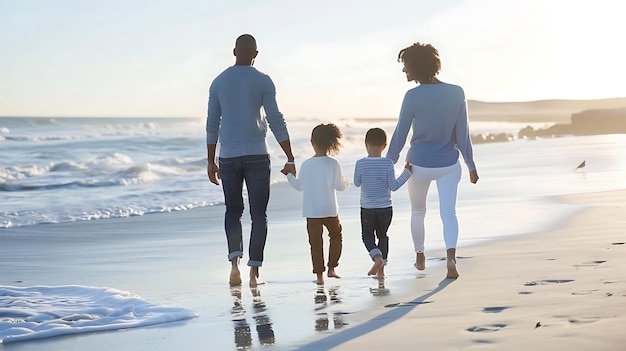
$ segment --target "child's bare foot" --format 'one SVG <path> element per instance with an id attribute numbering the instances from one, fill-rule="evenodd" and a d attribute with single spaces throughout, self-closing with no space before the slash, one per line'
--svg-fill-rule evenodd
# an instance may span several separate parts
<path id="1" fill-rule="evenodd" d="M 259 267 L 255 266 L 251 266 L 253 267 L 250 267 L 250 277 L 249 286 L 251 287 L 255 287 L 262 284 L 265 284 L 265 282 L 258 279 L 259 275 Z"/>
<path id="2" fill-rule="evenodd" d="M 457 279 L 459 276 L 459 274 L 456 268 L 456 261 L 451 259 L 448 259 L 447 262 L 447 274 L 446 278 L 451 279 Z"/>
<path id="3" fill-rule="evenodd" d="M 416 255 L 416 262 L 414 265 L 417 270 L 424 270 L 425 268 L 425 256 L 423 252 L 418 252 Z"/>
<path id="4" fill-rule="evenodd" d="M 242 284 L 242 282 L 240 272 L 237 266 L 233 265 L 231 268 L 230 276 L 229 278 L 229 282 L 230 286 L 238 286 Z"/>
<path id="5" fill-rule="evenodd" d="M 384 262 L 381 256 L 379 255 L 375 255 L 374 260 L 373 266 L 371 268 L 368 273 L 368 276 L 376 275 L 381 267 L 384 266 Z"/>
<path id="6" fill-rule="evenodd" d="M 330 278 L 342 278 L 335 272 L 334 268 L 329 268 L 328 271 L 327 276 Z"/>
<path id="7" fill-rule="evenodd" d="M 320 273 L 316 273 L 317 277 L 317 278 L 314 282 L 319 285 L 324 285 L 323 273 L 321 271 Z"/>
<path id="8" fill-rule="evenodd" d="M 377 279 L 381 280 L 385 278 L 384 269 L 384 264 L 378 269 L 377 276 L 376 274 Z"/>

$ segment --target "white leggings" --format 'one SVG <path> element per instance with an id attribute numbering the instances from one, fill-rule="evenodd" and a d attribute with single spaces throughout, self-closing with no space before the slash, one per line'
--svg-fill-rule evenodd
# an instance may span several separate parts
<path id="1" fill-rule="evenodd" d="M 428 191 L 431 181 L 436 180 L 439 198 L 440 214 L 443 224 L 443 232 L 446 249 L 456 248 L 458 237 L 458 223 L 455 210 L 458 185 L 461 177 L 461 165 L 457 160 L 457 163 L 451 166 L 436 168 L 426 168 L 412 165 L 412 173 L 408 183 L 408 187 L 411 204 L 411 229 L 414 246 L 416 252 L 424 252 L 424 247 L 425 231 L 424 222 L 426 211 L 426 200 Z"/>

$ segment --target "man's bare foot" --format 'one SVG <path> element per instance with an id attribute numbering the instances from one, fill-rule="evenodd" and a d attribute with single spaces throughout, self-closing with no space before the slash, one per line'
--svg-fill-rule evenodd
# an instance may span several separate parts
<path id="1" fill-rule="evenodd" d="M 249 286 L 251 287 L 255 287 L 262 284 L 265 284 L 265 282 L 261 280 L 258 279 L 259 275 L 259 267 L 257 266 L 254 266 L 250 267 L 250 277 Z"/>
<path id="2" fill-rule="evenodd" d="M 242 282 L 240 272 L 237 266 L 233 265 L 231 269 L 229 280 L 230 287 L 231 286 L 238 286 L 242 284 Z"/>
<path id="3" fill-rule="evenodd" d="M 423 252 L 419 252 L 417 253 L 416 254 L 416 262 L 414 265 L 417 270 L 424 270 L 425 268 L 425 256 Z"/>
<path id="4" fill-rule="evenodd" d="M 371 268 L 368 273 L 368 276 L 376 275 L 381 267 L 384 266 L 384 262 L 381 256 L 379 255 L 375 255 L 374 260 L 373 266 Z"/>
<path id="5" fill-rule="evenodd" d="M 317 277 L 317 278 L 314 282 L 319 285 L 324 285 L 323 273 L 321 271 L 320 273 L 316 273 Z"/>
<path id="6" fill-rule="evenodd" d="M 328 271 L 327 276 L 330 278 L 342 278 L 335 272 L 334 268 L 329 268 Z"/>
<path id="7" fill-rule="evenodd" d="M 456 261 L 451 259 L 448 259 L 447 262 L 447 274 L 446 278 L 451 279 L 457 279 L 459 276 L 459 274 L 456 268 Z"/>

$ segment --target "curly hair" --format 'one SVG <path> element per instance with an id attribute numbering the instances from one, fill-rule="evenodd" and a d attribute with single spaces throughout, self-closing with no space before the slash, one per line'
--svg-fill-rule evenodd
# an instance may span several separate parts
<path id="1" fill-rule="evenodd" d="M 410 71 L 419 82 L 432 82 L 441 69 L 441 65 L 438 50 L 430 44 L 424 44 L 417 42 L 410 46 L 399 51 L 397 61 L 403 63 L 408 71 Z"/>
<path id="2" fill-rule="evenodd" d="M 315 143 L 317 146 L 323 150 L 325 150 L 326 154 L 334 155 L 338 153 L 341 146 L 342 146 L 338 139 L 342 138 L 342 133 L 340 129 L 333 123 L 327 124 L 320 124 L 313 128 L 311 136 L 311 141 Z"/>

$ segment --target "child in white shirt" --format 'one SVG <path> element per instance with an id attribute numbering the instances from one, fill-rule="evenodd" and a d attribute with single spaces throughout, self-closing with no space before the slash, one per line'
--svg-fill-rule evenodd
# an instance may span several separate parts
<path id="1" fill-rule="evenodd" d="M 324 259 L 323 226 L 327 228 L 330 240 L 327 277 L 340 278 L 335 269 L 338 265 L 342 250 L 342 227 L 338 215 L 338 207 L 335 191 L 342 191 L 347 189 L 350 183 L 342 174 L 339 162 L 335 159 L 328 156 L 337 154 L 341 145 L 339 140 L 342 136 L 340 129 L 335 125 L 331 123 L 317 125 L 312 131 L 311 142 L 315 155 L 303 162 L 299 169 L 297 179 L 293 174 L 283 171 L 292 187 L 299 191 L 303 191 L 303 215 L 307 220 L 307 226 L 313 270 L 317 277 L 316 284 L 324 284 L 323 274 L 325 270 Z"/>

